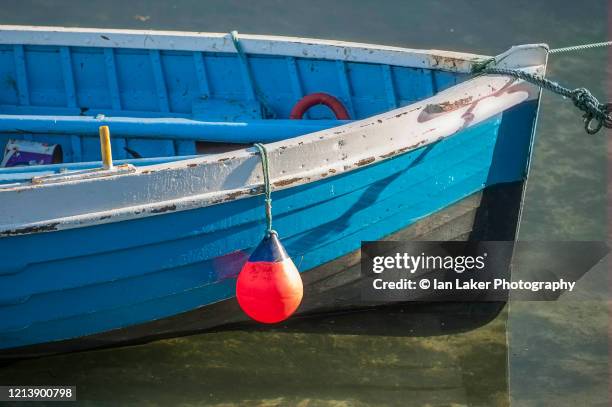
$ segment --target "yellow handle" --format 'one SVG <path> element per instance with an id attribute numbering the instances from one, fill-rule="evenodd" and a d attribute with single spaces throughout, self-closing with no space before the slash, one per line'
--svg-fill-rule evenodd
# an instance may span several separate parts
<path id="1" fill-rule="evenodd" d="M 109 127 L 107 126 L 100 126 L 99 129 L 101 153 L 103 165 L 105 169 L 112 169 L 113 167 L 112 156 Z"/>

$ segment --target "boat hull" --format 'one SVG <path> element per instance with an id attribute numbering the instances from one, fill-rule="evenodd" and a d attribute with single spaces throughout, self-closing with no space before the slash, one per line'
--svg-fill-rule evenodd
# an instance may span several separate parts
<path id="1" fill-rule="evenodd" d="M 52 352 L 81 349 L 201 330 L 238 321 L 244 318 L 234 299 L 235 278 L 251 249 L 258 243 L 264 230 L 262 196 L 184 211 L 175 211 L 171 206 L 151 217 L 58 231 L 27 234 L 0 239 L 3 262 L 0 268 L 0 347 L 3 357 L 37 354 L 26 349 L 39 346 Z M 344 287 L 353 301 L 358 294 L 352 285 L 360 241 L 388 238 L 444 240 L 474 238 L 481 232 L 477 239 L 513 240 L 519 214 L 523 183 L 527 174 L 537 102 L 531 100 L 438 142 L 351 172 L 274 193 L 275 226 L 306 282 L 305 302 L 300 311 L 305 313 L 367 305 L 360 302 L 341 304 L 338 287 Z M 515 208 L 511 215 L 506 210 L 484 217 L 482 202 L 489 190 L 510 190 L 506 205 Z M 465 207 L 467 201 L 475 216 L 447 216 L 445 211 Z M 424 224 L 440 226 L 422 234 Z M 460 229 L 457 222 L 466 223 Z"/>
<path id="2" fill-rule="evenodd" d="M 429 240 L 433 241 L 466 240 L 481 241 L 485 240 L 504 241 L 514 240 L 520 214 L 524 182 L 518 181 L 488 187 L 457 202 L 388 236 L 383 240 Z M 235 299 L 230 298 L 174 315 L 148 322 L 76 338 L 0 350 L 0 358 L 8 360 L 108 347 L 140 344 L 155 340 L 216 330 L 233 329 L 262 329 L 259 325 L 249 320 L 239 307 Z M 360 250 L 355 250 L 336 259 L 314 268 L 303 274 L 305 290 L 304 299 L 294 319 L 299 320 L 348 310 L 369 310 L 389 303 L 367 301 L 361 298 L 361 285 L 365 280 L 360 269 Z M 473 316 L 474 309 L 485 313 L 474 320 L 450 321 L 442 334 L 474 328 L 489 321 L 502 309 L 503 303 L 478 304 L 473 302 L 448 302 L 443 298 L 425 299 L 403 307 L 402 312 L 426 313 L 428 318 L 435 316 L 442 318 L 448 314 L 454 316 L 468 314 Z M 303 329 L 308 326 L 297 322 L 295 329 Z M 509 268 L 500 274 L 510 273 Z M 293 327 L 290 320 L 288 328 Z"/>

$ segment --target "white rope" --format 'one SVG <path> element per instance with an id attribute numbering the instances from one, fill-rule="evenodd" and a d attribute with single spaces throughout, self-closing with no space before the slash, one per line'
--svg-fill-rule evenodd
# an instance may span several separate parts
<path id="1" fill-rule="evenodd" d="M 561 53 L 577 51 L 596 48 L 612 46 L 612 41 L 606 41 L 608 42 L 603 42 L 587 44 L 572 46 L 560 48 L 552 49 L 549 50 L 549 54 Z"/>

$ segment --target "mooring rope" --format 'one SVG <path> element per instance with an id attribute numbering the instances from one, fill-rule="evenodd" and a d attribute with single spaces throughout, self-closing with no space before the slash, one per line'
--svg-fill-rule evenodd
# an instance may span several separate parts
<path id="1" fill-rule="evenodd" d="M 603 104 L 587 89 L 582 87 L 572 90 L 561 85 L 555 82 L 534 74 L 531 74 L 521 70 L 517 70 L 500 68 L 484 68 L 479 72 L 487 74 L 511 76 L 520 79 L 567 98 L 571 99 L 576 107 L 584 112 L 585 131 L 589 134 L 595 134 L 604 126 L 607 128 L 612 128 L 612 103 Z M 594 120 L 596 122 L 595 126 L 591 127 Z"/>
<path id="2" fill-rule="evenodd" d="M 579 109 L 584 112 L 585 131 L 589 134 L 595 134 L 603 127 L 612 128 L 612 103 L 600 103 L 596 97 L 586 88 L 569 89 L 555 82 L 538 75 L 529 73 L 518 69 L 487 67 L 496 60 L 493 58 L 474 65 L 472 72 L 476 74 L 486 74 L 510 76 L 530 83 L 572 100 L 575 106 Z M 549 53 L 560 53 L 584 50 L 601 47 L 612 46 L 612 41 L 595 43 L 554 49 L 550 50 Z M 594 126 L 592 122 L 597 122 Z"/>
<path id="3" fill-rule="evenodd" d="M 276 114 L 267 101 L 265 96 L 259 87 L 255 80 L 245 53 L 241 43 L 238 38 L 238 32 L 234 30 L 230 32 L 230 37 L 241 61 L 245 68 L 248 78 L 248 79 L 251 84 L 256 97 L 258 101 L 261 105 L 264 111 L 264 118 L 276 118 Z"/>
<path id="4" fill-rule="evenodd" d="M 612 41 L 608 41 L 606 42 L 592 43 L 588 44 L 584 44 L 573 46 L 558 48 L 549 50 L 549 54 L 564 53 L 592 49 L 596 48 L 612 46 Z"/>
<path id="5" fill-rule="evenodd" d="M 266 147 L 260 143 L 253 144 L 258 150 L 261 158 L 264 181 L 265 208 L 266 222 L 266 235 L 277 234 L 277 232 L 272 229 L 272 216 L 271 205 L 272 201 L 271 196 L 271 186 L 269 176 L 269 165 Z"/>

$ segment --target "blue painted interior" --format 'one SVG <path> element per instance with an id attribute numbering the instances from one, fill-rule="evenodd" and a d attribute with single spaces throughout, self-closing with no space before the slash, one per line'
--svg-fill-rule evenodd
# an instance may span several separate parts
<path id="1" fill-rule="evenodd" d="M 0 267 L 0 348 L 4 348 L 76 337 L 166 317 L 234 296 L 235 277 L 249 254 L 262 238 L 264 229 L 263 195 L 214 206 L 127 221 L 47 233 L 32 234 L 0 239 L 0 252 L 4 254 Z M 527 170 L 532 129 L 537 104 L 530 101 L 437 143 L 358 170 L 274 193 L 274 225 L 285 247 L 300 271 L 304 272 L 357 249 L 362 240 L 376 240 L 407 226 L 489 185 L 524 179 Z"/>
<path id="2" fill-rule="evenodd" d="M 35 126 L 21 128 L 15 119 L 61 116 L 92 119 L 100 114 L 110 117 L 185 119 L 206 122 L 253 122 L 254 126 L 263 121 L 261 109 L 245 70 L 236 54 L 224 53 L 81 47 L 0 45 L 0 152 L 10 138 L 62 144 L 65 163 L 95 161 L 100 159 L 99 144 L 96 133 L 77 127 L 58 128 L 48 121 L 46 127 L 55 129 L 47 132 Z M 341 100 L 353 119 L 360 119 L 426 98 L 465 79 L 465 75 L 439 71 L 373 64 L 278 56 L 248 55 L 248 62 L 254 79 L 278 119 L 287 119 L 292 106 L 304 95 L 315 92 L 328 92 Z M 157 137 L 146 138 L 151 126 L 136 133 L 111 125 L 114 159 L 131 159 L 125 147 L 135 150 L 143 157 L 166 157 L 196 154 L 195 140 L 199 135 L 195 132 L 185 139 L 184 134 L 168 134 L 167 129 L 159 129 Z M 274 134 L 251 132 L 247 139 L 226 131 L 219 134 L 210 131 L 201 136 L 203 141 L 245 142 L 272 141 Z M 310 132 L 302 123 L 283 123 L 286 132 L 276 135 L 276 140 Z M 327 107 L 316 106 L 307 113 L 306 119 L 327 121 L 335 119 Z"/>

